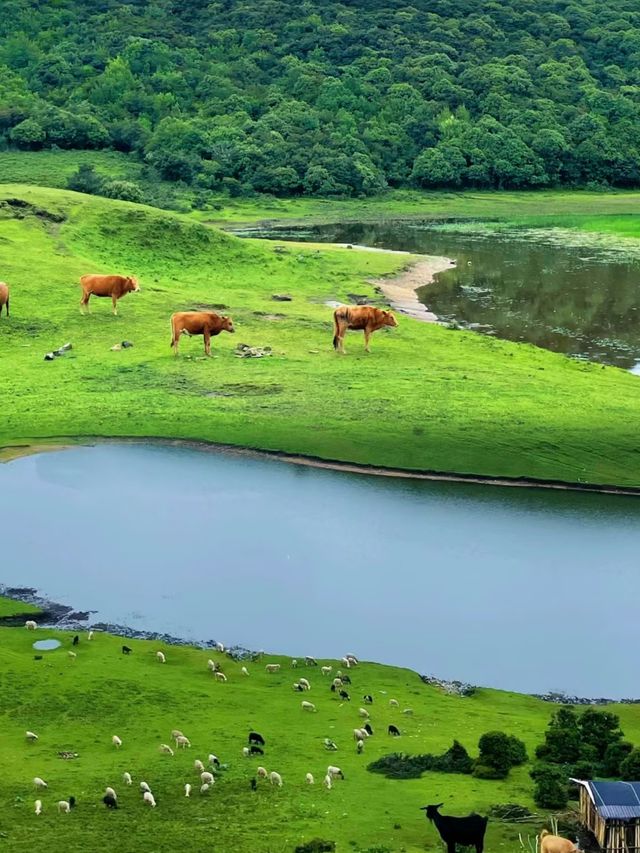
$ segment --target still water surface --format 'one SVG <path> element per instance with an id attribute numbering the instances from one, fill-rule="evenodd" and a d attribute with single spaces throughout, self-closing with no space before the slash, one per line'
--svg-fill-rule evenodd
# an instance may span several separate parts
<path id="1" fill-rule="evenodd" d="M 443 321 L 454 321 L 467 328 L 515 341 L 525 341 L 551 350 L 640 372 L 640 263 L 598 248 L 559 247 L 514 238 L 514 233 L 492 236 L 468 235 L 437 230 L 425 224 L 406 222 L 352 223 L 260 232 L 261 236 L 356 244 L 450 257 L 457 261 L 456 268 L 438 275 L 434 284 L 422 289 L 420 300 Z"/>
<path id="2" fill-rule="evenodd" d="M 276 652 L 336 657 L 350 651 L 366 659 L 408 666 L 420 672 L 524 691 L 563 689 L 583 695 L 640 696 L 640 672 L 637 661 L 640 528 L 637 498 L 411 481 L 312 469 L 237 455 L 149 445 L 106 445 L 31 456 L 0 466 L 0 516 L 3 530 L 0 582 L 12 586 L 32 586 L 51 599 L 82 609 L 97 609 L 96 619 L 203 640 L 210 639 Z"/>

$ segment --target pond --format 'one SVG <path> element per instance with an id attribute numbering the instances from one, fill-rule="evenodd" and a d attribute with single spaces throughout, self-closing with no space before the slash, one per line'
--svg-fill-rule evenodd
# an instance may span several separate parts
<path id="1" fill-rule="evenodd" d="M 435 283 L 420 290 L 420 299 L 441 320 L 514 341 L 526 341 L 551 350 L 640 372 L 640 265 L 637 260 L 627 260 L 604 249 L 560 247 L 514 238 L 513 234 L 487 236 L 458 234 L 423 224 L 405 221 L 370 224 L 357 223 L 259 231 L 265 237 L 355 244 L 450 257 L 457 261 L 456 267 L 438 275 Z"/>
<path id="2" fill-rule="evenodd" d="M 0 466 L 0 516 L 4 520 L 0 582 L 12 586 L 32 586 L 49 599 L 96 612 L 94 620 L 280 653 L 338 657 L 350 651 L 365 659 L 406 666 L 423 673 L 527 692 L 560 689 L 583 695 L 640 696 L 636 659 L 640 529 L 636 497 L 405 480 L 302 467 L 264 458 L 165 446 L 116 444 L 31 455 Z"/>

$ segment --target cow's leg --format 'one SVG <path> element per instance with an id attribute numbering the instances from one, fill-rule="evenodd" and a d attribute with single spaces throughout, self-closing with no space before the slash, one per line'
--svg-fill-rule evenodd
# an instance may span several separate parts
<path id="1" fill-rule="evenodd" d="M 113 315 L 117 317 L 117 300 L 118 298 L 116 294 L 112 294 Z"/>
<path id="2" fill-rule="evenodd" d="M 85 292 L 83 291 L 80 304 L 80 308 L 81 314 L 87 313 L 89 309 L 88 307 L 89 303 L 90 293 Z M 85 311 L 86 308 L 86 313 Z"/>
<path id="3" fill-rule="evenodd" d="M 176 329 L 173 336 L 172 345 L 174 349 L 174 354 L 177 358 L 178 355 L 179 339 L 180 341 L 181 331 Z"/>
<path id="4" fill-rule="evenodd" d="M 209 332 L 205 330 L 203 334 L 204 340 L 204 348 L 206 356 L 211 356 L 211 337 Z"/>
<path id="5" fill-rule="evenodd" d="M 369 342 L 371 334 L 372 334 L 371 330 L 370 330 L 366 328 L 364 330 L 365 346 L 365 350 L 368 354 L 370 351 Z"/>

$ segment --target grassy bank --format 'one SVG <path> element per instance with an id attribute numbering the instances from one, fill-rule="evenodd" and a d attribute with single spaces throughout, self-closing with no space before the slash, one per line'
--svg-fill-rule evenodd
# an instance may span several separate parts
<path id="1" fill-rule="evenodd" d="M 398 329 L 375 334 L 371 356 L 363 352 L 361 335 L 350 334 L 343 359 L 333 352 L 330 300 L 347 300 L 350 292 L 376 297 L 367 278 L 391 274 L 411 259 L 406 256 L 291 245 L 280 255 L 271 243 L 240 240 L 175 215 L 133 205 L 53 190 L 5 185 L 0 198 L 16 198 L 33 207 L 5 206 L 0 224 L 0 264 L 12 290 L 12 317 L 0 319 L 0 363 L 2 367 L 0 446 L 77 436 L 121 436 L 195 439 L 390 467 L 640 487 L 640 469 L 634 425 L 640 413 L 640 387 L 637 378 L 615 369 L 575 362 L 542 350 L 402 319 Z M 202 339 L 183 340 L 181 357 L 174 360 L 169 347 L 169 317 L 171 312 L 200 305 L 226 305 L 238 332 L 214 340 L 215 359 L 202 361 Z M 87 271 L 128 270 L 140 276 L 143 291 L 121 300 L 119 317 L 113 317 L 107 300 L 92 300 L 92 315 L 80 316 L 78 277 Z M 239 342 L 274 348 L 273 357 L 256 360 L 234 358 L 233 347 Z M 53 362 L 43 362 L 44 353 L 70 340 L 74 350 Z M 113 353 L 109 348 L 127 338 L 133 348 Z M 274 302 L 271 296 L 290 292 L 293 302 Z"/>
<path id="2" fill-rule="evenodd" d="M 314 668 L 291 670 L 290 659 L 268 655 L 248 664 L 249 678 L 226 655 L 187 647 L 167 647 L 156 642 L 127 640 L 133 654 L 122 656 L 120 638 L 98 633 L 90 643 L 82 636 L 74 661 L 68 657 L 72 633 L 4 627 L 0 632 L 0 744 L 4 767 L 0 782 L 0 826 L 4 845 L 14 853 L 41 850 L 59 853 L 93 850 L 162 851 L 219 849 L 233 853 L 291 853 L 296 845 L 315 836 L 336 841 L 338 853 L 440 851 L 440 842 L 418 808 L 425 803 L 445 801 L 449 812 L 486 811 L 492 804 L 515 801 L 533 808 L 529 764 L 514 770 L 506 781 L 485 781 L 466 776 L 429 773 L 419 780 L 392 780 L 366 771 L 366 764 L 391 751 L 442 753 L 457 737 L 473 756 L 481 733 L 499 728 L 524 739 L 530 755 L 541 737 L 554 707 L 526 696 L 482 689 L 470 698 L 453 697 L 422 683 L 412 671 L 367 662 L 350 671 L 352 702 L 340 702 L 329 690 L 330 679 Z M 489 823 L 487 852 L 516 849 L 518 832 L 533 833 L 542 826 L 544 815 L 528 826 Z M 211 751 L 227 764 L 209 796 L 201 796 L 193 759 L 206 760 Z M 371 722 L 375 733 L 358 757 L 351 731 L 361 723 L 357 710 L 363 693 L 372 693 Z M 640 742 L 640 710 L 635 706 L 615 706 L 628 740 Z M 308 676 L 317 713 L 303 712 L 291 682 L 300 675 Z M 252 793 L 249 783 L 260 764 L 283 775 L 282 790 L 263 783 Z M 159 754 L 160 743 L 171 743 L 170 732 L 177 727 L 191 739 L 192 747 L 172 756 Z M 267 742 L 265 755 L 245 759 L 241 753 L 250 729 L 261 731 Z M 42 637 L 58 637 L 63 646 L 35 661 L 31 643 Z M 328 792 L 320 785 L 329 763 L 341 767 L 346 776 Z M 121 809 L 109 813 L 100 802 L 107 784 L 116 788 Z M 154 811 L 142 804 L 139 781 L 148 781 L 159 804 Z M 58 815 L 55 802 L 74 794 L 79 804 L 71 815 Z M 207 669 L 207 658 L 218 660 L 229 680 L 217 683 Z M 36 775 L 48 781 L 49 789 L 37 795 L 30 780 Z M 393 721 L 403 732 L 399 741 L 388 738 L 385 727 Z M 32 808 L 36 795 L 43 800 L 44 813 L 36 818 Z M 266 675 L 265 663 L 281 662 L 281 673 Z M 322 740 L 328 737 L 337 743 L 338 752 L 326 752 Z M 135 784 L 128 789 L 121 780 L 123 771 L 131 772 Z M 23 737 L 26 730 L 36 731 L 40 739 L 32 745 Z M 182 793 L 186 781 L 195 789 L 189 800 Z M 119 751 L 110 742 L 114 733 L 124 741 Z M 315 774 L 315 786 L 304 785 L 307 771 Z M 59 758 L 62 750 L 79 754 L 74 760 Z M 165 652 L 166 665 L 155 660 L 157 649 Z M 389 697 L 399 700 L 400 709 L 389 708 Z M 414 710 L 410 717 L 401 712 L 406 706 Z M 335 669 L 339 662 L 320 660 Z"/>

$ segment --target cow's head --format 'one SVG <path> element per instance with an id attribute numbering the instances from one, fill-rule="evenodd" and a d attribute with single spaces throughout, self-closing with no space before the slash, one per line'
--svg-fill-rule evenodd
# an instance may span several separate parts
<path id="1" fill-rule="evenodd" d="M 392 327 L 396 327 L 398 324 L 396 319 L 394 315 L 391 311 L 386 311 L 386 309 L 383 313 L 383 325 Z"/>
<path id="2" fill-rule="evenodd" d="M 140 287 L 137 278 L 130 276 L 127 279 L 127 284 L 129 292 L 136 292 L 140 291 Z"/>
<path id="3" fill-rule="evenodd" d="M 421 807 L 421 810 L 424 810 L 426 813 L 426 818 L 433 822 L 435 818 L 439 816 L 437 811 L 442 807 L 443 803 L 435 805 L 429 805 Z"/>
<path id="4" fill-rule="evenodd" d="M 232 318 L 224 316 L 221 319 L 221 329 L 226 331 L 233 334 L 235 330 L 233 325 Z"/>

